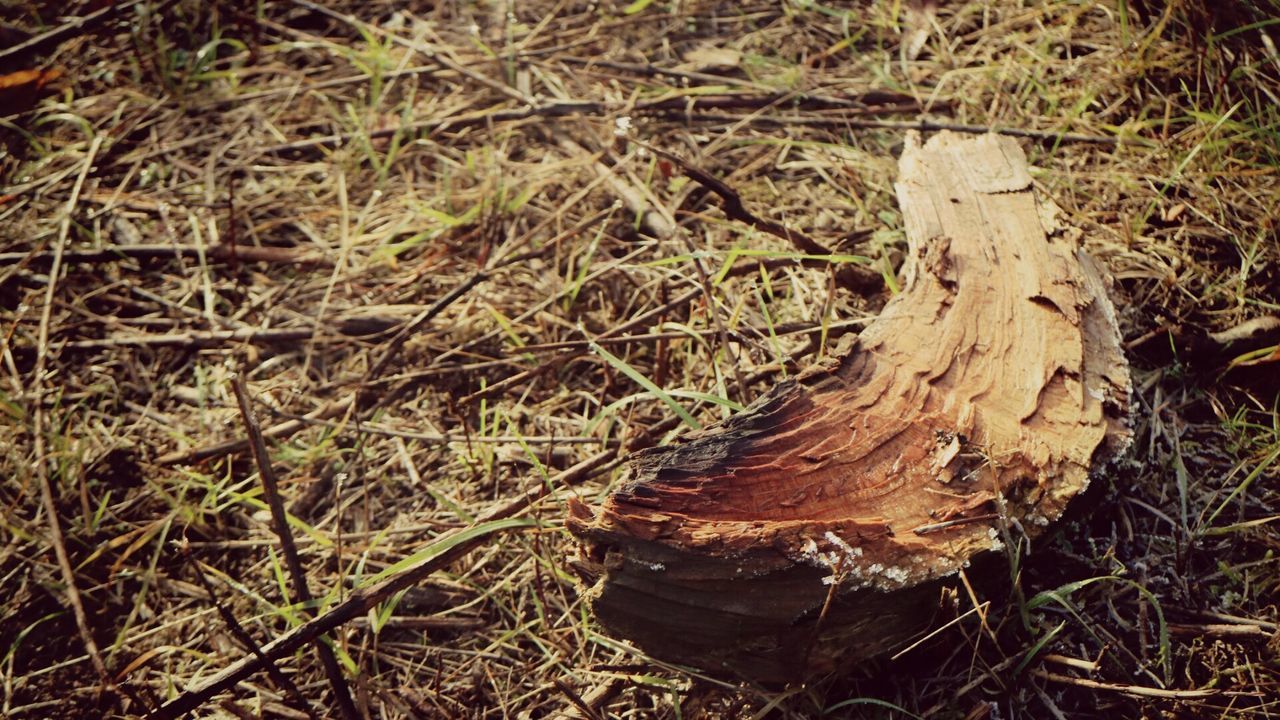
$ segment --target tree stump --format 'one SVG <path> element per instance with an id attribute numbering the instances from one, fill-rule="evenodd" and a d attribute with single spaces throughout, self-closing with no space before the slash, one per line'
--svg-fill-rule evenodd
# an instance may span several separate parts
<path id="1" fill-rule="evenodd" d="M 620 488 L 597 512 L 576 501 L 570 505 L 569 529 L 582 540 L 586 597 L 603 627 L 659 658 L 763 681 L 791 680 L 901 647 L 931 623 L 942 587 L 977 555 L 1001 550 L 1002 528 L 1034 538 L 1045 531 L 1102 466 L 1127 448 L 1130 382 L 1104 274 L 1079 248 L 1078 236 L 1056 225 L 1056 205 L 1036 197 L 1024 154 L 1013 139 L 994 135 L 968 137 L 943 132 L 921 146 L 918 134 L 909 134 L 896 187 L 909 245 L 903 290 L 834 362 L 774 388 L 742 414 L 670 446 L 645 450 L 630 457 Z"/>

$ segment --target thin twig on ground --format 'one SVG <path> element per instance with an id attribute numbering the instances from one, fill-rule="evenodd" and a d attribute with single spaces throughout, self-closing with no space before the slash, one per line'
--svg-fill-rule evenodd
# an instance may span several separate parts
<path id="1" fill-rule="evenodd" d="M 690 117 L 705 122 L 737 122 L 748 120 L 762 124 L 861 129 L 872 129 L 913 130 L 924 132 L 950 131 L 971 134 L 995 134 L 1032 139 L 1044 142 L 1094 144 L 1101 145 L 1152 146 L 1152 142 L 1141 138 L 1100 135 L 1009 127 L 996 125 L 984 125 L 948 122 L 921 117 L 916 120 L 897 121 L 856 118 L 845 115 L 787 115 L 753 116 L 735 114 L 701 113 Z"/>
<path id="2" fill-rule="evenodd" d="M 258 468 L 261 482 L 295 595 L 300 603 L 306 608 L 313 600 L 304 568 L 301 563 L 288 521 L 287 514 L 279 494 L 278 485 L 267 448 L 242 377 L 238 374 L 232 378 L 232 385 L 240 410 L 250 448 Z M 322 664 L 339 709 L 346 720 L 359 720 L 360 716 L 352 699 L 348 685 L 331 647 L 325 641 L 325 637 L 317 637 L 312 644 Z"/>
<path id="3" fill-rule="evenodd" d="M 264 667 L 265 660 L 281 658 L 365 613 L 396 593 L 414 585 L 433 573 L 462 557 L 490 539 L 489 533 L 470 538 L 465 537 L 469 531 L 482 524 L 510 518 L 543 496 L 548 482 L 552 487 L 576 484 L 609 467 L 617 454 L 617 450 L 604 450 L 552 477 L 545 484 L 543 478 L 536 478 L 525 492 L 519 494 L 514 500 L 483 515 L 470 527 L 449 531 L 430 542 L 446 549 L 392 575 L 372 586 L 352 591 L 345 600 L 324 613 L 307 621 L 262 647 L 262 655 L 242 658 L 196 687 L 188 690 L 163 705 L 149 716 L 153 720 L 173 720 L 198 708 L 215 695 L 231 687 Z"/>
<path id="4" fill-rule="evenodd" d="M 56 241 L 53 262 L 45 292 L 38 330 L 37 355 L 32 380 L 35 389 L 33 429 L 36 470 L 39 480 L 42 503 L 48 526 L 49 537 L 65 587 L 66 598 L 72 609 L 79 635 L 104 691 L 114 690 L 114 685 L 92 633 L 79 591 L 76 577 L 67 552 L 57 505 L 54 495 L 50 464 L 45 445 L 45 373 L 48 359 L 51 315 L 57 283 L 62 269 L 62 259 L 76 206 L 85 181 L 103 140 L 103 135 L 95 135 L 83 160 L 81 169 L 64 210 Z"/>
<path id="5" fill-rule="evenodd" d="M 313 707 L 294 682 L 280 670 L 275 661 L 262 654 L 261 648 L 226 605 L 221 602 L 203 569 L 200 562 L 192 557 L 189 544 L 184 541 L 181 548 L 185 559 L 193 570 L 199 584 L 205 591 L 210 602 L 222 618 L 228 629 L 244 647 L 258 657 L 267 673 L 275 683 L 285 691 L 297 708 L 314 720 L 317 716 Z"/>
<path id="6" fill-rule="evenodd" d="M 611 678 L 580 696 L 570 696 L 571 707 L 567 708 L 552 716 L 552 720 L 587 720 L 593 717 L 600 717 L 602 708 L 615 698 L 621 691 L 623 687 L 623 681 L 618 678 Z M 561 686 L 561 681 L 557 681 L 557 686 L 564 690 L 568 685 Z"/>
<path id="7" fill-rule="evenodd" d="M 571 445 L 586 445 L 611 446 L 617 443 L 617 439 L 606 439 L 576 436 L 568 436 L 472 435 L 429 433 L 397 430 L 376 425 L 363 421 L 357 429 L 361 433 L 413 440 L 427 444 L 471 443 L 488 444 Z M 354 425 L 316 418 L 295 415 L 279 410 L 272 410 L 276 415 L 286 418 L 295 419 L 310 425 L 341 429 L 345 427 L 354 431 Z"/>
<path id="8" fill-rule="evenodd" d="M 338 147 L 360 139 L 381 139 L 411 133 L 434 133 L 536 118 L 556 118 L 577 115 L 588 117 L 608 117 L 626 113 L 641 115 L 674 116 L 694 122 L 724 122 L 757 121 L 765 124 L 846 125 L 853 128 L 950 129 L 965 132 L 998 132 L 1057 140 L 1057 134 L 1036 135 L 1037 131 L 1004 130 L 972 125 L 951 125 L 946 127 L 925 121 L 877 121 L 860 119 L 872 114 L 895 114 L 903 112 L 900 107 L 892 106 L 840 110 L 841 114 L 817 117 L 784 115 L 737 115 L 712 113 L 707 111 L 725 108 L 762 107 L 778 102 L 779 96 L 773 93 L 765 94 L 728 93 L 716 95 L 666 97 L 629 103 L 573 99 L 549 101 L 517 108 L 499 107 L 461 113 L 448 117 L 427 119 L 361 132 L 339 133 L 263 146 L 258 152 L 268 155 L 310 152 Z M 1089 136 L 1065 136 L 1066 141 L 1114 143 L 1114 139 Z"/>
<path id="9" fill-rule="evenodd" d="M 685 175 L 721 198 L 723 211 L 727 217 L 784 240 L 801 252 L 813 256 L 832 255 L 832 251 L 812 237 L 802 232 L 757 215 L 746 208 L 738 192 L 708 172 L 693 165 L 680 156 L 636 139 L 632 137 L 632 141 L 677 165 Z M 863 267 L 846 265 L 840 268 L 836 274 L 841 284 L 856 292 L 863 293 L 870 287 L 880 287 L 883 283 L 880 274 Z"/>
<path id="10" fill-rule="evenodd" d="M 71 250 L 63 253 L 61 262 L 94 264 L 133 259 L 163 259 L 183 257 L 196 257 L 203 251 L 207 257 L 220 260 L 308 265 L 327 264 L 332 261 L 313 251 L 283 247 L 267 247 L 220 244 L 204 249 L 193 246 L 165 244 L 145 244 L 141 245 L 117 245 L 91 250 Z M 53 262 L 53 252 L 0 252 L 0 264 L 24 262 L 29 263 Z"/>
<path id="11" fill-rule="evenodd" d="M 1102 682 L 1085 678 L 1079 678 L 1036 668 L 1031 671 L 1031 675 L 1057 683 L 1092 689 L 1105 690 L 1141 697 L 1176 699 L 1191 699 L 1206 698 L 1221 694 L 1221 690 L 1211 689 L 1173 690 L 1133 685 L 1125 685 Z"/>
<path id="12" fill-rule="evenodd" d="M 580 714 L 588 720 L 603 720 L 597 709 L 588 704 L 569 684 L 558 678 L 554 680 L 554 684 Z"/>
<path id="13" fill-rule="evenodd" d="M 261 344 L 292 342 L 314 338 L 322 332 L 317 328 L 250 328 L 235 330 L 194 331 L 160 334 L 117 335 L 99 339 L 67 341 L 62 347 L 66 349 L 91 350 L 119 347 L 171 347 L 192 349 L 233 345 L 242 343 Z"/>
<path id="14" fill-rule="evenodd" d="M 366 383 L 378 378 L 396 358 L 407 340 L 454 302 L 480 283 L 488 279 L 489 274 L 481 270 L 472 274 L 409 322 L 391 340 L 383 351 L 378 361 L 371 366 L 364 379 Z"/>
<path id="15" fill-rule="evenodd" d="M 110 3 L 83 16 L 75 17 L 60 25 L 15 45 L 0 50 L 0 62 L 19 62 L 50 47 L 82 34 L 110 20 L 125 10 L 130 10 L 144 2 L 142 0 L 131 2 Z M 158 16 L 178 0 L 165 0 L 150 11 Z"/>
<path id="16" fill-rule="evenodd" d="M 157 465 L 189 464 L 228 454 L 242 451 L 250 446 L 247 438 L 237 438 L 170 453 L 161 456 L 154 461 Z M 348 398 L 332 401 L 309 413 L 303 419 L 286 421 L 269 427 L 262 431 L 263 438 L 282 438 L 287 437 L 309 426 L 307 420 L 331 418 L 348 412 L 353 403 L 353 398 Z"/>

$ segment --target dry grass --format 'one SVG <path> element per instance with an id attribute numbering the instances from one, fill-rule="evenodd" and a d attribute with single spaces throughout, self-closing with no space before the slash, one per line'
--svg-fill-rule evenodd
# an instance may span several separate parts
<path id="1" fill-rule="evenodd" d="M 253 458 L 243 449 L 177 464 L 164 456 L 244 435 L 229 378 L 243 375 L 265 425 L 336 407 L 270 446 L 316 606 L 328 608 L 372 575 L 593 455 L 665 440 L 673 401 L 704 424 L 821 357 L 890 291 L 855 293 L 832 279 L 851 259 L 800 263 L 785 242 L 724 219 L 717 201 L 639 143 L 676 153 L 726 180 L 756 212 L 810 233 L 836 252 L 863 256 L 891 282 L 902 239 L 891 187 L 904 124 L 930 121 L 1038 131 L 1025 142 L 1041 183 L 1116 276 L 1141 404 L 1136 452 L 1052 540 L 1012 546 L 942 610 L 956 623 L 902 657 L 788 689 L 737 686 L 659 664 L 598 632 L 575 595 L 562 503 L 573 494 L 595 503 L 610 488 L 608 473 L 556 485 L 520 513 L 537 524 L 497 535 L 370 616 L 339 628 L 334 647 L 358 709 L 372 717 L 548 717 L 599 698 L 599 717 L 1273 717 L 1280 712 L 1280 513 L 1275 334 L 1222 345 L 1213 334 L 1280 312 L 1280 98 L 1276 4 L 1056 2 L 947 3 L 934 14 L 913 15 L 907 3 L 727 2 L 327 2 L 194 3 L 120 2 L 117 18 L 64 39 L 20 67 L 61 67 L 54 95 L 0 117 L 0 362 L 0 569 L 7 609 L 0 627 L 5 718 L 137 716 L 299 624 L 311 609 L 295 606 Z M 206 704 L 201 716 L 297 717 L 334 715 L 333 692 L 309 647 Z M 101 3 L 6 4 L 13 27 L 38 32 Z M 88 630 L 114 689 L 106 692 L 73 613 L 48 510 L 54 511 Z M 481 270 L 480 281 L 408 335 L 405 324 Z M 736 50 L 711 68 L 698 47 Z M 224 244 L 282 250 L 226 253 Z M 623 365 L 665 392 L 647 391 Z"/>

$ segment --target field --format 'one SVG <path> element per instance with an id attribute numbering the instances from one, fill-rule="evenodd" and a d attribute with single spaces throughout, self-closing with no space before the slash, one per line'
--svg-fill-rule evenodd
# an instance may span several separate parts
<path id="1" fill-rule="evenodd" d="M 542 718 L 1264 718 L 1280 716 L 1280 12 L 1276 0 L 953 1 L 332 1 L 22 0 L 0 4 L 0 504 L 0 717 L 141 717 L 240 662 L 267 666 L 193 700 L 197 717 Z M 602 503 L 626 454 L 725 418 L 783 379 L 824 360 L 900 289 L 905 235 L 892 187 L 908 131 L 1013 134 L 1029 156 L 1037 189 L 1055 201 L 1090 253 L 1109 269 L 1134 379 L 1135 443 L 1050 537 L 1012 543 L 939 600 L 937 632 L 900 654 L 789 686 L 756 685 L 664 663 L 601 631 L 579 598 L 565 502 Z M 326 638 L 259 659 L 263 646 L 300 633 L 410 565 L 416 582 L 334 622 Z M 766 232 L 770 224 L 802 231 L 815 248 Z M 271 519 L 288 513 L 285 540 Z"/>

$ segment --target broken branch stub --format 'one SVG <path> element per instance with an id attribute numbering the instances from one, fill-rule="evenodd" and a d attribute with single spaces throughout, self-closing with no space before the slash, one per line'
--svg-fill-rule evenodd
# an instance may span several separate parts
<path id="1" fill-rule="evenodd" d="M 582 541 L 588 600 L 602 625 L 657 657 L 759 680 L 790 680 L 900 647 L 930 623 L 941 585 L 978 554 L 1000 549 L 1001 526 L 1036 537 L 1059 516 L 1096 471 L 1127 448 L 1130 381 L 1103 272 L 1079 248 L 1076 236 L 1057 228 L 1053 203 L 1036 199 L 1024 154 L 1013 139 L 992 135 L 969 137 L 943 132 L 922 145 L 914 132 L 907 139 L 896 187 L 909 245 L 904 288 L 838 360 L 773 389 L 745 412 L 679 443 L 634 454 L 620 487 L 597 512 L 576 501 L 570 505 L 569 527 Z"/>

